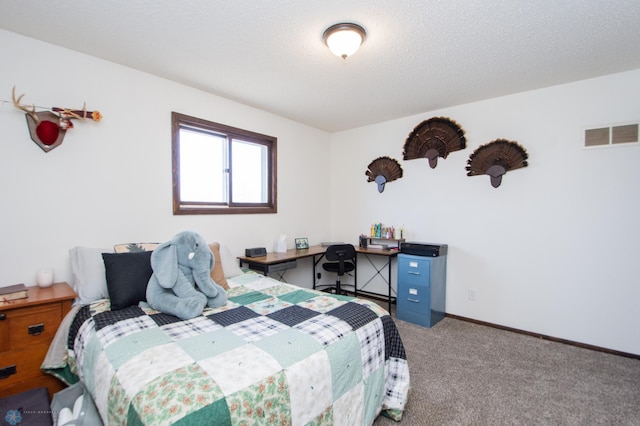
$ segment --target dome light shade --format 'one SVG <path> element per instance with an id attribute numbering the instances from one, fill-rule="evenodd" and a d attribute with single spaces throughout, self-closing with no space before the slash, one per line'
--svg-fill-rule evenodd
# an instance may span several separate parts
<path id="1" fill-rule="evenodd" d="M 324 40 L 332 53 L 344 59 L 354 54 L 359 48 L 361 44 L 365 41 L 366 35 L 365 29 L 356 24 L 350 23 L 338 23 L 326 29 L 323 35 Z"/>

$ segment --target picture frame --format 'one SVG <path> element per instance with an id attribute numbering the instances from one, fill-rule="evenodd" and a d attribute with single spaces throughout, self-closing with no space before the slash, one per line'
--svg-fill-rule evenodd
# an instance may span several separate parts
<path id="1" fill-rule="evenodd" d="M 310 248 L 309 247 L 308 239 L 306 238 L 295 238 L 295 246 L 297 250 L 306 249 Z"/>

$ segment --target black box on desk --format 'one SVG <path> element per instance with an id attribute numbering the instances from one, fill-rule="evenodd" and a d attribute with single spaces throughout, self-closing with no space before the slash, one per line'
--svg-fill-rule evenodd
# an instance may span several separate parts
<path id="1" fill-rule="evenodd" d="M 245 256 L 248 257 L 258 257 L 265 256 L 266 254 L 266 248 L 262 247 L 259 247 L 255 248 L 249 248 L 245 249 Z"/>

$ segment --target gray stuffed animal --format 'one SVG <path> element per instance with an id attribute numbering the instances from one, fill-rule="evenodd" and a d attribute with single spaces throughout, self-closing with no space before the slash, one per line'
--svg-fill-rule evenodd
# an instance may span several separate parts
<path id="1" fill-rule="evenodd" d="M 226 305 L 227 297 L 225 290 L 209 277 L 214 264 L 213 255 L 203 237 L 193 231 L 184 231 L 177 234 L 170 240 L 159 245 L 153 252 L 151 256 L 151 265 L 153 272 L 147 287 L 146 296 L 148 304 L 155 309 L 178 317 L 182 319 L 190 319 L 202 314 L 205 305 L 214 308 Z"/>

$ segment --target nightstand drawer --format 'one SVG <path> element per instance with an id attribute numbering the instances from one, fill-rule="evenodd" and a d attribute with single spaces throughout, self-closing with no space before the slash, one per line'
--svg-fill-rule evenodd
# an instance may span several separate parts
<path id="1" fill-rule="evenodd" d="M 42 342 L 49 343 L 53 338 L 62 318 L 62 316 L 60 304 L 49 304 L 51 305 L 38 306 L 19 309 L 7 313 L 7 318 L 4 320 L 10 328 L 9 338 L 11 350 L 26 346 L 30 346 Z"/>
<path id="2" fill-rule="evenodd" d="M 0 380 L 0 388 L 35 377 L 39 377 L 44 375 L 40 368 L 48 349 L 48 342 L 25 348 L 13 350 L 3 355 L 0 364 L 0 370 L 6 372 L 13 369 L 11 367 L 15 366 L 15 374 L 11 374 L 1 379 Z"/>

